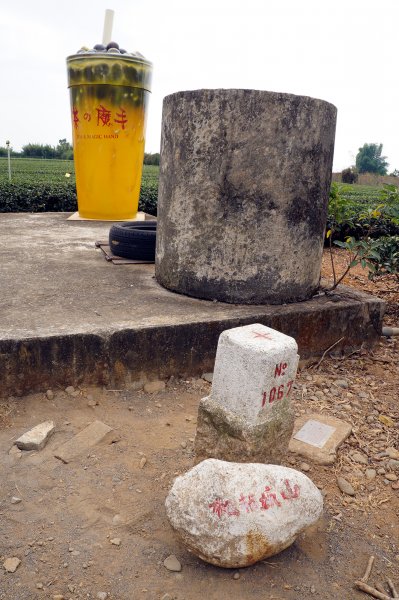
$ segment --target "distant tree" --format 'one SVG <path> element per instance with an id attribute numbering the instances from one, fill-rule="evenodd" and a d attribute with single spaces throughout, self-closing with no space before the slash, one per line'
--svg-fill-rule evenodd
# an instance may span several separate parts
<path id="1" fill-rule="evenodd" d="M 30 158 L 42 158 L 51 159 L 57 157 L 57 152 L 55 148 L 49 145 L 35 144 L 28 144 L 22 147 L 22 156 Z"/>
<path id="2" fill-rule="evenodd" d="M 8 152 L 7 147 L 2 147 L 1 145 L 0 150 L 0 157 L 4 157 L 8 156 Z M 22 154 L 18 153 L 20 152 L 14 151 L 12 147 L 10 147 L 10 153 L 11 157 L 18 157 Z"/>
<path id="3" fill-rule="evenodd" d="M 365 143 L 360 149 L 356 157 L 356 167 L 359 173 L 373 173 L 386 176 L 388 164 L 385 157 L 381 156 L 383 145 L 381 144 L 369 144 Z"/>
<path id="4" fill-rule="evenodd" d="M 388 175 L 395 177 L 399 177 L 399 170 L 397 169 L 396 169 Z"/>
<path id="5" fill-rule="evenodd" d="M 65 160 L 69 160 L 73 159 L 73 148 L 71 144 L 64 138 L 65 139 L 60 139 L 56 149 L 57 158 L 63 159 Z"/>
<path id="6" fill-rule="evenodd" d="M 144 156 L 144 164 L 147 165 L 159 165 L 160 163 L 160 154 L 158 153 L 145 153 Z"/>
<path id="7" fill-rule="evenodd" d="M 357 182 L 358 180 L 358 173 L 356 169 L 352 167 L 343 170 L 341 174 L 341 179 L 343 183 L 352 184 Z"/>

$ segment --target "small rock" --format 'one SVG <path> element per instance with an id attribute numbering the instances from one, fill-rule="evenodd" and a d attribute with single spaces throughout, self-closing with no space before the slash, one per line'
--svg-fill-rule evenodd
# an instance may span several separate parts
<path id="1" fill-rule="evenodd" d="M 388 463 L 388 467 L 393 470 L 399 470 L 399 460 L 391 459 L 389 459 L 387 465 Z"/>
<path id="2" fill-rule="evenodd" d="M 365 474 L 366 478 L 370 480 L 373 480 L 376 476 L 376 470 L 374 469 L 366 469 Z"/>
<path id="3" fill-rule="evenodd" d="M 98 600 L 106 600 L 108 596 L 108 593 L 106 592 L 98 592 L 96 597 L 97 597 Z"/>
<path id="4" fill-rule="evenodd" d="M 120 538 L 112 538 L 110 541 L 111 544 L 118 546 L 120 546 L 121 542 Z"/>
<path id="5" fill-rule="evenodd" d="M 366 419 L 369 424 L 373 422 L 374 420 L 374 416 L 372 415 L 368 415 L 366 418 Z"/>
<path id="6" fill-rule="evenodd" d="M 398 490 L 399 488 L 399 482 L 394 482 L 396 483 L 393 483 L 391 487 L 393 488 L 391 489 Z"/>
<path id="7" fill-rule="evenodd" d="M 312 585 L 311 584 L 310 591 L 312 594 L 316 593 L 316 589 L 314 585 Z"/>
<path id="8" fill-rule="evenodd" d="M 69 592 L 74 593 L 75 591 L 75 586 L 71 584 L 68 584 L 68 588 Z"/>
<path id="9" fill-rule="evenodd" d="M 144 385 L 144 391 L 147 393 L 156 393 L 161 391 L 165 389 L 166 385 L 163 381 L 158 380 L 156 381 L 149 382 Z"/>
<path id="10" fill-rule="evenodd" d="M 368 464 L 368 460 L 367 457 L 359 452 L 354 452 L 351 456 L 352 460 L 353 460 L 358 463 L 366 465 Z"/>
<path id="11" fill-rule="evenodd" d="M 309 465 L 305 462 L 301 462 L 299 466 L 300 470 L 304 472 L 306 472 L 310 471 L 310 465 Z"/>
<path id="12" fill-rule="evenodd" d="M 366 392 L 362 391 L 361 390 L 358 394 L 359 397 L 365 399 L 369 398 L 368 397 L 368 394 Z"/>
<path id="13" fill-rule="evenodd" d="M 178 559 L 177 559 L 175 555 L 170 555 L 165 559 L 163 564 L 167 570 L 175 572 L 179 572 L 182 570 L 182 566 Z"/>
<path id="14" fill-rule="evenodd" d="M 75 391 L 75 390 L 74 386 L 68 386 L 65 388 L 65 392 L 69 395 L 72 395 Z"/>
<path id="15" fill-rule="evenodd" d="M 19 558 L 15 557 L 10 557 L 12 558 L 8 558 L 4 561 L 3 566 L 7 572 L 14 573 L 18 567 L 20 565 L 21 561 Z"/>
<path id="16" fill-rule="evenodd" d="M 21 450 L 14 445 L 13 445 L 9 451 L 8 454 L 16 458 L 21 458 L 22 454 Z"/>
<path id="17" fill-rule="evenodd" d="M 44 587 L 42 583 L 37 583 L 36 586 L 37 589 L 43 589 Z"/>
<path id="18" fill-rule="evenodd" d="M 392 447 L 388 447 L 387 449 L 386 447 L 386 451 L 387 457 L 388 455 L 390 459 L 394 459 L 399 460 L 399 451 L 396 449 Z"/>
<path id="19" fill-rule="evenodd" d="M 345 389 L 349 387 L 348 381 L 343 379 L 339 379 L 341 380 L 335 380 L 334 383 L 337 386 Z"/>
<path id="20" fill-rule="evenodd" d="M 381 467 L 377 469 L 377 474 L 381 475 L 385 475 L 386 472 L 384 468 Z"/>
<path id="21" fill-rule="evenodd" d="M 65 599 L 64 595 L 60 594 L 56 594 L 52 596 L 53 600 L 65 600 Z"/>
<path id="22" fill-rule="evenodd" d="M 22 435 L 15 441 L 15 445 L 21 450 L 41 450 L 45 445 L 50 436 L 52 435 L 55 429 L 55 425 L 53 421 L 46 421 L 36 426 Z"/>
<path id="23" fill-rule="evenodd" d="M 54 398 L 54 392 L 50 389 L 48 390 L 47 390 L 45 394 L 48 400 L 53 400 Z"/>
<path id="24" fill-rule="evenodd" d="M 212 383 L 213 379 L 213 372 L 207 372 L 203 374 L 202 374 L 201 378 L 206 381 L 210 383 Z"/>
<path id="25" fill-rule="evenodd" d="M 187 448 L 187 442 L 183 441 L 184 442 L 180 442 L 182 443 L 180 444 L 183 449 Z"/>
<path id="26" fill-rule="evenodd" d="M 21 498 L 13 496 L 11 499 L 11 504 L 19 504 L 22 500 Z"/>
<path id="27" fill-rule="evenodd" d="M 392 418 L 386 415 L 382 415 L 381 413 L 378 418 L 381 423 L 388 427 L 392 427 L 396 424 L 395 423 Z"/>
<path id="28" fill-rule="evenodd" d="M 122 515 L 117 514 L 113 516 L 112 523 L 115 527 L 116 526 L 121 524 L 123 520 L 121 516 Z"/>
<path id="29" fill-rule="evenodd" d="M 97 400 L 92 399 L 88 400 L 87 405 L 88 406 L 90 407 L 94 407 L 98 405 L 98 402 L 96 401 Z"/>
<path id="30" fill-rule="evenodd" d="M 351 484 L 345 479 L 341 477 L 337 477 L 337 484 L 340 490 L 347 495 L 351 496 L 355 496 L 355 492 Z"/>
<path id="31" fill-rule="evenodd" d="M 169 594 L 167 593 L 163 595 L 161 599 L 162 600 L 173 600 L 172 596 Z"/>
<path id="32" fill-rule="evenodd" d="M 388 481 L 392 482 L 397 481 L 398 477 L 393 473 L 389 473 L 385 475 L 385 477 Z"/>
<path id="33" fill-rule="evenodd" d="M 236 580 L 240 579 L 240 571 L 239 573 L 238 571 L 233 574 L 233 579 Z"/>

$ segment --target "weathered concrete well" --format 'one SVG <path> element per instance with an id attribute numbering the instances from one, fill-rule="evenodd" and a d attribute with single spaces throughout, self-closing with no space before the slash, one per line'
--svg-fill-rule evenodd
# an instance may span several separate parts
<path id="1" fill-rule="evenodd" d="M 335 136 L 336 108 L 327 102 L 307 97 L 253 90 L 200 90 L 176 93 L 165 98 L 163 110 L 156 263 L 156 278 L 165 288 L 196 297 L 243 304 L 279 304 L 309 299 L 318 288 Z"/>

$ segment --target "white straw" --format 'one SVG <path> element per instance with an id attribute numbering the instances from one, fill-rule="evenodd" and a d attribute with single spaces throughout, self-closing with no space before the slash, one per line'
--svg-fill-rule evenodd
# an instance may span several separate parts
<path id="1" fill-rule="evenodd" d="M 106 9 L 105 14 L 104 23 L 103 36 L 103 40 L 102 42 L 105 46 L 111 41 L 112 37 L 113 20 L 114 16 L 114 10 L 110 9 Z"/>

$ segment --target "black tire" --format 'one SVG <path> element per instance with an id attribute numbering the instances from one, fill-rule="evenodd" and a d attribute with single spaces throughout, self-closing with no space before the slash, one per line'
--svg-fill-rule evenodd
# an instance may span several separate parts
<path id="1" fill-rule="evenodd" d="M 144 221 L 142 222 L 130 222 L 112 225 L 109 234 L 109 245 L 113 254 L 120 257 L 155 262 L 155 256 L 156 228 L 157 221 Z"/>

